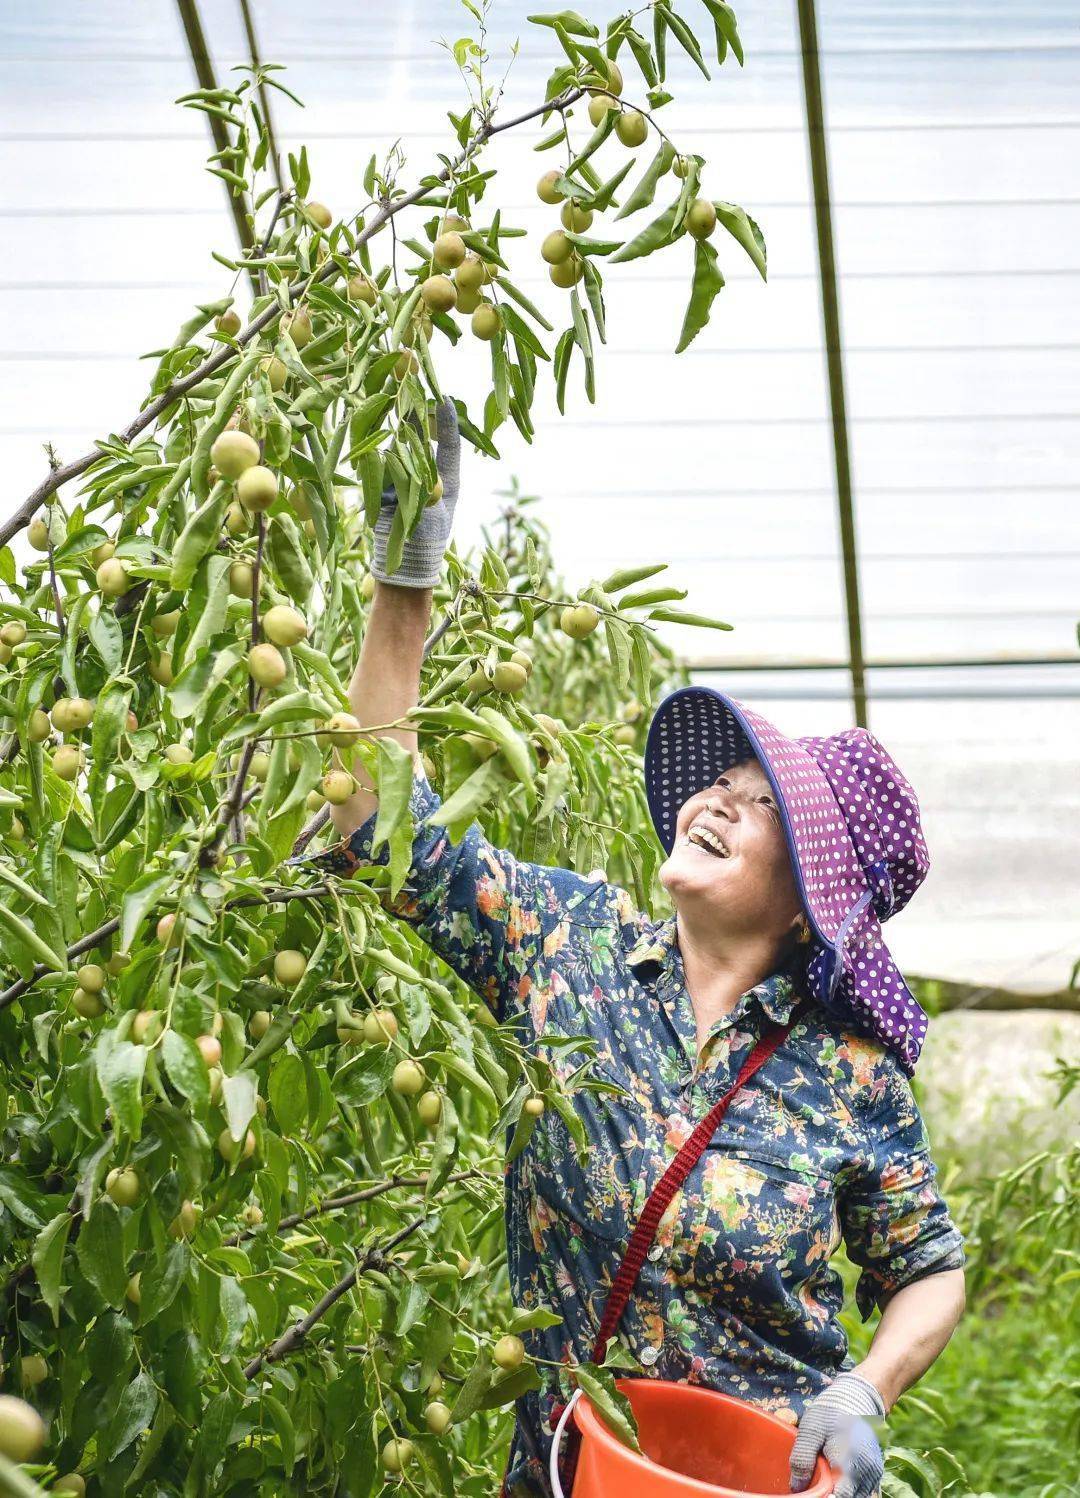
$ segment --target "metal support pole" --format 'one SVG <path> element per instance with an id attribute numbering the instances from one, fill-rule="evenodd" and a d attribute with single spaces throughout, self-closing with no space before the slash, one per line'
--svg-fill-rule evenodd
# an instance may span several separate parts
<path id="1" fill-rule="evenodd" d="M 843 370 L 843 356 L 833 236 L 827 150 L 814 0 L 796 0 L 799 25 L 808 144 L 814 199 L 819 268 L 833 440 L 837 499 L 844 572 L 845 598 L 851 683 L 856 723 L 866 727 L 868 718 L 858 567 Z"/>
<path id="2" fill-rule="evenodd" d="M 196 0 L 177 0 L 177 6 L 199 86 L 203 88 L 214 89 L 218 87 L 212 63 L 208 51 Z M 230 185 L 223 183 L 241 247 L 245 251 L 250 250 L 254 243 L 246 196 L 236 194 Z M 224 122 L 216 116 L 207 114 L 207 120 L 216 150 L 220 152 L 232 145 Z"/>

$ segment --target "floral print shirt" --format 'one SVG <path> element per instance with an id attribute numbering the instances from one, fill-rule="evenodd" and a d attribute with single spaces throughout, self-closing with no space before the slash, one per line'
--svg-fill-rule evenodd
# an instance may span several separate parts
<path id="1" fill-rule="evenodd" d="M 524 1041 L 566 1077 L 582 1060 L 548 1044 L 558 1037 L 589 1035 L 599 1048 L 592 1075 L 622 1090 L 572 1092 L 590 1147 L 579 1156 L 560 1113 L 549 1107 L 506 1177 L 506 1215 L 510 1282 L 517 1306 L 551 1309 L 562 1323 L 524 1334 L 529 1353 L 560 1365 L 588 1360 L 610 1285 L 649 1193 L 696 1123 L 729 1086 L 764 1028 L 789 1019 L 799 998 L 781 972 L 744 994 L 732 1011 L 714 1023 L 700 1052 L 673 921 L 652 922 L 605 880 L 525 863 L 492 846 L 474 824 L 456 846 L 430 817 L 440 802 L 420 777 L 412 790 L 416 839 L 406 886 L 391 906 L 490 1005 L 500 1020 L 517 1022 Z M 964 1265 L 963 1241 L 937 1188 L 927 1135 L 908 1081 L 896 1058 L 877 1041 L 852 1032 L 818 1005 L 805 1003 L 790 1035 L 733 1099 L 710 1145 L 668 1208 L 617 1335 L 639 1375 L 701 1383 L 757 1404 L 794 1424 L 808 1401 L 852 1363 L 840 1319 L 842 1280 L 830 1262 L 841 1241 L 860 1270 L 855 1299 L 864 1320 L 894 1291 L 925 1275 Z M 511 1492 L 545 1494 L 553 1408 L 572 1392 L 567 1376 L 541 1364 L 542 1388 L 519 1400 L 507 1484 Z M 370 861 L 374 819 L 319 861 L 343 873 Z"/>

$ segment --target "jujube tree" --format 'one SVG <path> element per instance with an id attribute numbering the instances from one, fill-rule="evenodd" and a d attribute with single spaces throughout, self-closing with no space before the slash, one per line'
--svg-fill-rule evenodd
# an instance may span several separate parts
<path id="1" fill-rule="evenodd" d="M 242 70 L 236 86 L 191 94 L 182 103 L 223 120 L 231 142 L 209 165 L 250 206 L 252 251 L 215 257 L 235 274 L 233 293 L 199 308 L 157 360 L 143 410 L 78 461 L 60 462 L 1 529 L 0 571 L 7 593 L 0 639 L 0 922 L 4 933 L 0 1036 L 5 1065 L 0 1240 L 5 1266 L 0 1481 L 12 1492 L 170 1493 L 367 1493 L 387 1479 L 413 1492 L 491 1493 L 505 1440 L 505 1409 L 536 1380 L 521 1338 L 536 1316 L 508 1303 L 502 1255 L 502 1172 L 549 1108 L 581 1144 L 573 1091 L 594 1086 L 587 1040 L 533 1056 L 385 910 L 408 868 L 412 763 L 392 741 L 370 737 L 349 713 L 345 688 L 374 586 L 364 566 L 384 487 L 399 496 L 390 559 L 442 488 L 433 445 L 432 409 L 450 395 L 464 439 L 490 458 L 507 420 L 531 441 L 534 394 L 549 365 L 562 411 L 576 359 L 591 401 L 605 328 L 603 266 L 689 248 L 691 292 L 678 348 L 700 332 L 723 281 L 712 236 L 721 226 L 765 273 L 762 236 L 741 208 L 706 196 L 704 158 L 662 129 L 669 44 L 708 71 L 691 23 L 663 0 L 599 26 L 573 12 L 530 18 L 565 54 L 532 109 L 504 120 L 485 45 L 485 11 L 465 1 L 477 33 L 450 46 L 468 101 L 450 117 L 451 148 L 412 186 L 399 150 L 362 171 L 365 202 L 340 217 L 312 197 L 307 151 L 289 157 L 290 187 L 268 185 L 270 144 L 258 86 L 283 88 L 276 69 Z M 568 593 L 528 500 L 514 489 L 476 556 L 449 554 L 428 646 L 418 724 L 426 773 L 444 797 L 440 819 L 454 839 L 475 819 L 526 857 L 606 869 L 648 903 L 655 857 L 640 789 L 640 739 L 648 701 L 676 668 L 654 629 L 666 621 L 725 627 L 678 609 L 684 595 L 651 563 Z M 348 799 L 354 751 L 377 777 L 384 864 L 344 880 L 286 862 L 324 839 L 328 806 Z M 538 131 L 549 161 L 535 188 L 552 221 L 535 248 L 501 213 L 483 148 L 509 129 Z M 491 383 L 476 413 L 455 393 L 453 348 L 463 336 L 489 345 Z M 719 59 L 741 54 L 734 16 L 723 0 L 704 0 Z M 527 256 L 549 269 L 553 304 L 542 311 L 512 279 Z M 236 307 L 237 282 L 252 282 L 250 309 Z M 620 221 L 640 213 L 649 221 L 623 236 Z"/>

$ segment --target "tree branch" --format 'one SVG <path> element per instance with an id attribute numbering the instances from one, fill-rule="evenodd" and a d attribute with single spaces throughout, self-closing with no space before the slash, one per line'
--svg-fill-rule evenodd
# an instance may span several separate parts
<path id="1" fill-rule="evenodd" d="M 299 889 L 276 887 L 268 890 L 258 896 L 243 896 L 227 902 L 226 909 L 232 909 L 324 897 L 329 893 L 329 887 L 323 884 Z M 43 977 L 57 970 L 38 963 L 28 977 L 19 979 L 8 988 L 0 992 L 0 1011 L 8 1007 Z M 119 918 L 114 918 L 72 944 L 66 954 L 69 960 L 90 950 L 116 932 L 121 924 Z"/>
<path id="2" fill-rule="evenodd" d="M 118 434 L 121 441 L 128 445 L 179 399 L 231 361 L 239 349 L 279 320 L 284 308 L 275 301 L 238 333 L 232 343 L 208 355 L 193 371 L 176 381 L 151 402 Z M 96 445 L 89 453 L 51 472 L 0 527 L 0 546 L 4 545 L 27 525 L 46 498 L 83 473 L 103 455 Z M 585 94 L 584 88 L 571 88 L 558 97 L 497 126 L 486 120 L 456 160 L 436 174 L 435 180 L 445 183 L 459 173 L 474 151 L 493 135 L 522 124 L 542 114 L 566 108 Z M 356 236 L 356 249 L 372 238 L 390 218 L 427 197 L 432 187 L 430 182 L 400 197 L 382 202 L 371 223 Z M 290 302 L 311 284 L 319 284 L 341 273 L 333 259 L 329 259 L 318 273 L 289 284 Z"/>
<path id="3" fill-rule="evenodd" d="M 367 1251 L 347 1274 L 324 1295 L 308 1315 L 296 1322 L 263 1353 L 256 1356 L 242 1371 L 246 1379 L 254 1379 L 266 1364 L 279 1361 L 300 1346 L 320 1319 L 346 1294 L 355 1286 L 359 1277 L 369 1269 L 384 1267 L 388 1253 L 419 1229 L 428 1218 L 426 1213 L 408 1223 L 382 1245 Z"/>
<path id="4" fill-rule="evenodd" d="M 430 1174 L 424 1173 L 416 1176 L 392 1176 L 385 1181 L 371 1187 L 327 1199 L 304 1210 L 281 1218 L 277 1229 L 279 1233 L 319 1216 L 371 1200 L 394 1189 L 414 1189 L 426 1186 Z M 258 1227 L 238 1231 L 223 1241 L 226 1246 L 237 1246 L 243 1242 L 260 1235 Z M 484 1173 L 474 1168 L 448 1176 L 445 1184 L 450 1185 L 474 1178 L 483 1177 Z"/>
<path id="5" fill-rule="evenodd" d="M 120 918 L 114 918 L 90 933 L 82 937 L 67 949 L 67 956 L 69 960 L 88 951 L 113 934 L 120 926 Z M 0 1011 L 6 1008 L 20 997 L 43 976 L 55 970 L 43 964 L 37 964 L 28 978 L 21 978 L 4 991 L 0 992 Z"/>

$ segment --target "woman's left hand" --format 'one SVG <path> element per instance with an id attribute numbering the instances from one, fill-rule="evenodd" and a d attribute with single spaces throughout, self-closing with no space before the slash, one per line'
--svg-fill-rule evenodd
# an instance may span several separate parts
<path id="1" fill-rule="evenodd" d="M 884 1470 L 882 1452 L 876 1436 L 864 1417 L 883 1418 L 886 1412 L 879 1391 L 867 1380 L 852 1372 L 842 1372 L 828 1388 L 808 1403 L 800 1420 L 790 1463 L 790 1484 L 793 1492 L 800 1492 L 809 1486 L 819 1453 L 843 1474 L 832 1498 L 871 1498 L 878 1490 Z"/>

